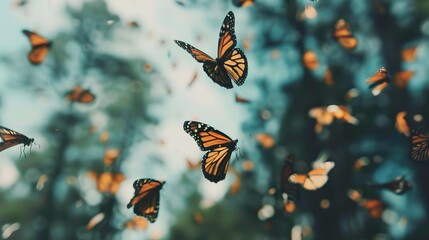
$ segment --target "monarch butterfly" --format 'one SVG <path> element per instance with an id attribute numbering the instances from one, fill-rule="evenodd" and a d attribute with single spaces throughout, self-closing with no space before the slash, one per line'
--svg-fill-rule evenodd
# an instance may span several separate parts
<path id="1" fill-rule="evenodd" d="M 341 105 L 340 106 L 336 105 L 330 105 L 326 107 L 315 107 L 310 109 L 308 113 L 310 117 L 314 118 L 317 122 L 314 128 L 316 132 L 321 132 L 323 127 L 332 124 L 335 118 L 336 119 L 341 120 L 354 125 L 358 125 L 360 121 L 350 114 L 346 107 Z"/>
<path id="2" fill-rule="evenodd" d="M 368 212 L 371 217 L 377 219 L 381 217 L 386 207 L 385 203 L 382 202 L 382 201 L 375 199 L 364 199 L 359 202 L 361 206 L 365 208 Z"/>
<path id="3" fill-rule="evenodd" d="M 148 221 L 140 217 L 133 217 L 133 218 L 125 222 L 123 226 L 128 229 L 139 229 L 143 230 L 147 229 L 148 225 Z"/>
<path id="4" fill-rule="evenodd" d="M 203 68 L 207 75 L 216 83 L 223 87 L 229 89 L 233 87 L 231 80 L 231 77 L 235 82 L 239 86 L 243 84 L 247 76 L 248 68 L 247 60 L 241 49 L 235 47 L 237 43 L 236 37 L 234 32 L 235 20 L 234 14 L 231 10 L 225 18 L 221 27 L 219 37 L 217 58 L 215 59 L 198 49 L 184 42 L 175 39 L 176 44 L 188 52 L 198 62 L 203 63 Z"/>
<path id="5" fill-rule="evenodd" d="M 77 102 L 85 104 L 88 104 L 94 101 L 96 96 L 87 89 L 83 89 L 83 88 L 79 86 L 75 86 L 74 89 L 66 93 L 66 97 L 65 95 L 66 100 L 73 102 Z"/>
<path id="6" fill-rule="evenodd" d="M 319 66 L 318 58 L 316 53 L 312 51 L 306 51 L 303 55 L 302 59 L 304 66 L 304 67 L 310 70 L 316 70 Z"/>
<path id="7" fill-rule="evenodd" d="M 232 0 L 233 5 L 235 5 L 237 7 L 247 7 L 253 4 L 254 2 L 254 0 Z"/>
<path id="8" fill-rule="evenodd" d="M 23 32 L 29 39 L 32 46 L 32 49 L 28 55 L 28 59 L 32 64 L 37 65 L 41 64 L 44 60 L 49 51 L 49 49 L 52 45 L 52 42 L 41 36 L 36 33 L 27 30 L 23 30 Z"/>
<path id="9" fill-rule="evenodd" d="M 400 195 L 412 189 L 413 188 L 413 184 L 407 180 L 406 181 L 404 176 L 400 176 L 395 179 L 386 183 L 376 184 L 371 183 L 368 185 L 376 189 L 385 189 L 389 190 L 398 195 Z"/>
<path id="10" fill-rule="evenodd" d="M 417 52 L 417 46 L 412 46 L 414 47 L 407 48 L 403 50 L 402 49 L 401 55 L 401 59 L 406 62 L 410 62 L 415 60 Z"/>
<path id="11" fill-rule="evenodd" d="M 137 215 L 146 218 L 149 222 L 154 223 L 157 218 L 159 210 L 159 203 L 160 195 L 159 193 L 166 181 L 158 181 L 153 179 L 145 178 L 134 181 L 133 186 L 135 191 L 134 196 L 127 205 L 127 208 L 134 206 L 133 212 Z"/>
<path id="12" fill-rule="evenodd" d="M 336 24 L 335 27 L 333 34 L 334 38 L 338 41 L 339 44 L 345 48 L 350 50 L 355 49 L 358 43 L 358 41 L 352 34 L 349 28 L 349 26 L 347 22 L 343 19 L 339 19 Z"/>
<path id="13" fill-rule="evenodd" d="M 202 163 L 202 172 L 206 179 L 216 183 L 224 179 L 228 170 L 229 162 L 232 153 L 236 148 L 237 140 L 232 140 L 230 137 L 216 129 L 204 123 L 193 121 L 185 121 L 183 127 L 185 132 L 192 136 L 202 151 L 209 151 L 203 156 Z"/>
<path id="14" fill-rule="evenodd" d="M 250 100 L 247 99 L 240 96 L 236 94 L 235 95 L 235 101 L 238 103 L 250 103 Z"/>
<path id="15" fill-rule="evenodd" d="M 406 120 L 405 121 L 406 112 L 399 112 L 396 116 L 396 121 L 395 125 L 398 132 L 405 135 L 406 136 L 410 136 L 410 130 Z"/>
<path id="16" fill-rule="evenodd" d="M 385 67 L 381 67 L 375 74 L 365 81 L 369 84 L 371 84 L 369 86 L 370 90 L 372 87 L 372 94 L 375 96 L 377 96 L 384 88 L 388 86 L 390 80 L 388 76 L 387 75 L 387 70 Z"/>
<path id="17" fill-rule="evenodd" d="M 123 174 L 119 173 L 104 172 L 100 174 L 95 173 L 97 172 L 90 171 L 87 175 L 95 181 L 96 181 L 98 191 L 102 193 L 107 193 L 116 194 L 119 189 L 121 183 L 125 180 L 125 176 Z"/>
<path id="18" fill-rule="evenodd" d="M 290 199 L 296 200 L 296 191 L 297 189 L 296 184 L 293 183 L 288 180 L 290 176 L 294 173 L 293 168 L 295 160 L 295 156 L 292 154 L 290 154 L 285 161 L 281 172 L 281 180 L 280 184 L 281 190 L 282 192 L 287 194 L 287 199 L 292 198 Z"/>
<path id="19" fill-rule="evenodd" d="M 393 81 L 395 86 L 400 89 L 405 89 L 408 84 L 408 83 L 414 75 L 414 71 L 410 71 L 404 70 L 406 71 L 400 71 L 395 74 L 393 78 Z"/>
<path id="20" fill-rule="evenodd" d="M 24 144 L 24 147 L 27 146 L 31 145 L 34 141 L 34 139 L 33 138 L 29 138 L 26 136 L 22 134 L 12 130 L 5 127 L 0 126 L 0 138 L 1 138 L 3 142 L 0 142 L 0 152 L 4 150 L 19 144 Z"/>
<path id="21" fill-rule="evenodd" d="M 335 163 L 331 161 L 327 161 L 327 162 L 320 163 L 315 165 L 313 170 L 312 170 L 306 174 L 296 174 L 296 173 L 289 176 L 289 181 L 293 183 L 297 183 L 303 186 L 305 189 L 310 190 L 316 190 L 324 186 L 328 180 L 328 176 L 327 176 L 329 172 L 335 165 Z"/>
<path id="22" fill-rule="evenodd" d="M 418 161 L 428 161 L 429 159 L 429 135 L 426 131 L 420 130 L 412 129 L 411 134 L 411 158 Z"/>

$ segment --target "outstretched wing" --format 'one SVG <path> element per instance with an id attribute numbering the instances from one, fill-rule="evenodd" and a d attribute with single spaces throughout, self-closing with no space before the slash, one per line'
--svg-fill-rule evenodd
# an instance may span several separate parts
<path id="1" fill-rule="evenodd" d="M 161 182 L 156 180 L 150 179 L 140 179 L 135 181 L 133 185 L 135 190 L 134 197 L 130 201 L 127 206 L 128 209 L 134 206 L 133 210 L 136 215 L 145 217 L 149 221 L 152 223 L 156 221 L 158 215 L 159 209 L 159 202 L 160 196 L 159 192 L 165 182 Z"/>
<path id="2" fill-rule="evenodd" d="M 196 48 L 189 44 L 178 40 L 174 40 L 176 44 L 185 50 L 198 62 L 203 63 L 210 62 L 216 64 L 216 61 L 211 57 L 202 51 Z"/>
<path id="3" fill-rule="evenodd" d="M 411 136 L 411 158 L 418 161 L 428 161 L 429 159 L 429 134 L 422 130 L 420 130 L 412 129 Z"/>
<path id="4" fill-rule="evenodd" d="M 185 121 L 183 127 L 185 131 L 192 136 L 197 143 L 200 149 L 204 151 L 208 150 L 212 150 L 219 147 L 221 145 L 230 144 L 234 142 L 230 137 L 216 129 L 204 123 L 199 122 L 195 121 Z"/>
<path id="5" fill-rule="evenodd" d="M 30 145 L 34 140 L 29 138 L 22 134 L 12 130 L 5 127 L 0 126 L 0 138 L 1 138 L 3 142 L 0 142 L 0 151 L 2 151 L 9 148 L 22 143 L 26 146 Z"/>
<path id="6" fill-rule="evenodd" d="M 214 149 L 208 152 L 203 156 L 202 165 L 202 170 L 205 178 L 212 182 L 216 183 L 224 179 L 228 170 L 229 162 L 232 153 L 235 149 L 235 146 L 222 146 Z"/>
<path id="7" fill-rule="evenodd" d="M 238 48 L 234 48 L 237 43 L 236 36 L 234 31 L 235 25 L 235 19 L 234 15 L 231 10 L 227 15 L 224 20 L 219 34 L 218 49 L 218 58 L 222 63 L 223 67 L 227 72 L 230 77 L 235 81 L 237 85 L 242 85 L 247 76 L 248 68 L 247 59 L 242 51 Z"/>
<path id="8" fill-rule="evenodd" d="M 27 30 L 23 30 L 23 33 L 28 37 L 30 42 L 32 46 L 32 49 L 28 55 L 29 62 L 35 65 L 41 64 L 47 55 L 52 44 L 52 42 L 41 36 L 36 33 Z"/>

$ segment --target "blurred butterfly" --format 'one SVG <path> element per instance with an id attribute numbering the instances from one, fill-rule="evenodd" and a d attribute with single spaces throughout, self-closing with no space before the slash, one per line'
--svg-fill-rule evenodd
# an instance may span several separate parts
<path id="1" fill-rule="evenodd" d="M 234 31 L 235 20 L 233 12 L 230 11 L 225 18 L 222 24 L 219 37 L 217 58 L 214 59 L 205 53 L 187 43 L 175 39 L 176 44 L 191 54 L 194 59 L 203 64 L 203 68 L 207 75 L 216 83 L 223 87 L 229 89 L 233 87 L 231 80 L 232 78 L 238 86 L 242 85 L 247 77 L 248 67 L 247 60 L 241 49 L 235 47 L 237 43 L 236 37 Z"/>
<path id="2" fill-rule="evenodd" d="M 328 180 L 328 174 L 331 169 L 335 166 L 335 163 L 331 161 L 326 161 L 328 162 L 319 163 L 312 167 L 315 168 L 306 174 L 293 174 L 289 177 L 289 181 L 293 183 L 296 183 L 302 185 L 302 187 L 308 190 L 316 190 L 324 186 Z"/>
<path id="3" fill-rule="evenodd" d="M 372 94 L 375 96 L 377 96 L 382 90 L 388 86 L 390 80 L 388 76 L 387 75 L 387 70 L 385 67 L 381 67 L 375 74 L 365 81 L 369 84 L 369 88 L 372 89 Z"/>
<path id="4" fill-rule="evenodd" d="M 233 5 L 235 5 L 237 7 L 247 7 L 253 4 L 254 2 L 254 0 L 232 0 Z"/>
<path id="5" fill-rule="evenodd" d="M 185 121 L 183 127 L 186 133 L 192 136 L 202 151 L 209 151 L 203 156 L 202 163 L 202 170 L 205 177 L 208 180 L 216 183 L 224 179 L 228 170 L 229 162 L 232 153 L 236 148 L 237 140 L 232 140 L 230 137 L 216 129 L 204 123 L 193 121 Z"/>
<path id="6" fill-rule="evenodd" d="M 402 49 L 401 55 L 401 59 L 406 62 L 410 62 L 415 60 L 416 55 L 417 51 L 417 46 L 412 46 L 414 47 L 407 48 L 403 50 Z"/>
<path id="7" fill-rule="evenodd" d="M 49 51 L 50 47 L 52 46 L 52 42 L 41 36 L 36 33 L 26 30 L 23 30 L 23 33 L 29 38 L 32 48 L 32 49 L 28 55 L 28 59 L 32 64 L 36 65 L 41 64 L 44 60 Z"/>
<path id="8" fill-rule="evenodd" d="M 382 202 L 382 201 L 375 199 L 364 199 L 360 201 L 359 204 L 366 209 L 371 217 L 377 219 L 381 217 L 386 207 L 385 203 Z"/>
<path id="9" fill-rule="evenodd" d="M 360 121 L 353 116 L 352 116 L 345 106 L 339 105 L 341 106 L 335 105 L 330 105 L 326 107 L 315 107 L 310 109 L 308 115 L 316 120 L 316 123 L 314 128 L 316 132 L 321 132 L 323 128 L 323 126 L 326 126 L 332 124 L 335 118 L 336 119 L 341 120 L 354 125 L 358 125 Z"/>
<path id="10" fill-rule="evenodd" d="M 399 112 L 396 116 L 396 120 L 395 124 L 396 128 L 397 129 L 399 133 L 403 134 L 406 136 L 410 136 L 410 131 L 409 127 L 405 118 L 406 114 L 406 112 L 402 111 L 404 112 Z"/>
<path id="11" fill-rule="evenodd" d="M 0 152 L 4 150 L 19 144 L 24 144 L 24 148 L 25 146 L 29 146 L 34 142 L 34 138 L 29 138 L 26 136 L 22 134 L 12 130 L 5 127 L 0 126 L 0 138 L 1 138 L 3 142 L 0 142 Z"/>
<path id="12" fill-rule="evenodd" d="M 411 134 L 411 158 L 418 161 L 428 161 L 429 159 L 429 135 L 427 132 L 420 129 L 419 130 L 415 129 L 412 129 Z"/>
<path id="13" fill-rule="evenodd" d="M 310 70 L 316 70 L 319 66 L 318 58 L 316 53 L 312 51 L 306 51 L 303 56 L 302 59 L 305 68 L 306 68 Z"/>
<path id="14" fill-rule="evenodd" d="M 260 144 L 262 146 L 266 149 L 268 149 L 274 146 L 275 142 L 275 140 L 271 135 L 264 133 L 259 133 L 255 135 L 256 142 L 257 140 Z"/>
<path id="15" fill-rule="evenodd" d="M 91 230 L 96 226 L 102 221 L 104 220 L 105 216 L 105 214 L 101 212 L 102 213 L 99 213 L 92 217 L 85 228 L 86 231 L 90 231 Z"/>
<path id="16" fill-rule="evenodd" d="M 296 184 L 293 183 L 289 181 L 289 177 L 294 173 L 293 170 L 294 165 L 295 161 L 295 156 L 292 154 L 290 154 L 285 161 L 283 166 L 281 172 L 280 186 L 282 193 L 287 194 L 287 197 L 283 197 L 285 202 L 286 201 L 290 199 L 294 201 L 296 201 L 296 192 L 297 188 Z"/>
<path id="17" fill-rule="evenodd" d="M 236 94 L 235 95 L 235 101 L 238 103 L 249 103 L 251 102 L 247 99 L 240 96 Z"/>
<path id="18" fill-rule="evenodd" d="M 165 183 L 165 181 L 158 181 L 153 179 L 145 178 L 146 179 L 141 179 L 134 181 L 133 186 L 135 191 L 134 196 L 127 205 L 127 208 L 134 206 L 133 212 L 137 215 L 146 218 L 149 222 L 154 223 L 156 220 L 158 215 L 159 209 L 160 191 Z"/>
<path id="19" fill-rule="evenodd" d="M 395 86 L 399 89 L 405 89 L 408 84 L 408 83 L 414 75 L 414 71 L 403 70 L 405 71 L 400 71 L 395 74 L 393 78 L 393 82 Z"/>
<path id="20" fill-rule="evenodd" d="M 400 176 L 395 179 L 391 181 L 384 183 L 379 184 L 369 183 L 368 185 L 376 189 L 384 189 L 389 190 L 398 195 L 400 195 L 412 189 L 413 188 L 413 184 L 407 180 L 406 181 L 404 176 Z"/>
<path id="21" fill-rule="evenodd" d="M 123 226 L 128 229 L 134 229 L 132 230 L 138 229 L 143 230 L 147 229 L 148 225 L 148 223 L 146 219 L 139 217 L 136 216 L 126 222 L 125 222 Z"/>
<path id="22" fill-rule="evenodd" d="M 336 24 L 335 27 L 333 34 L 334 38 L 337 40 L 340 45 L 347 49 L 351 50 L 357 47 L 358 41 L 352 34 L 349 28 L 349 26 L 347 22 L 343 19 L 339 19 Z"/>
<path id="23" fill-rule="evenodd" d="M 67 92 L 65 98 L 67 100 L 73 102 L 78 102 L 84 104 L 88 104 L 94 101 L 96 96 L 87 89 L 83 89 L 83 88 L 79 86 L 75 86 L 73 90 Z"/>
<path id="24" fill-rule="evenodd" d="M 123 174 L 119 173 L 104 172 L 100 174 L 98 174 L 94 171 L 90 171 L 89 173 L 88 171 L 88 176 L 95 181 L 96 181 L 98 191 L 102 193 L 107 193 L 116 194 L 119 189 L 121 183 L 125 180 L 125 176 Z"/>

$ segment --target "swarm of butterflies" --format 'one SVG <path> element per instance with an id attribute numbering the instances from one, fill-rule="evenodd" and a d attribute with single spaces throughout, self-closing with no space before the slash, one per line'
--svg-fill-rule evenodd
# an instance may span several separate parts
<path id="1" fill-rule="evenodd" d="M 191 45 L 179 40 L 175 40 L 176 44 L 188 52 L 197 62 L 202 63 L 203 70 L 212 81 L 222 87 L 229 89 L 233 88 L 233 82 L 240 87 L 245 82 L 248 72 L 248 64 L 246 56 L 240 48 L 236 48 L 237 40 L 235 33 L 235 17 L 231 10 L 226 16 L 222 23 L 219 35 L 217 57 L 214 58 Z M 231 155 L 237 149 L 238 139 L 234 140 L 224 133 L 205 123 L 194 121 L 184 121 L 183 130 L 192 137 L 202 151 L 206 151 L 202 158 L 201 166 L 204 177 L 211 182 L 216 183 L 225 179 L 228 172 Z M 280 174 L 280 190 L 283 194 L 286 208 L 296 200 L 297 185 L 301 185 L 306 190 L 313 191 L 323 187 L 328 180 L 328 173 L 335 167 L 335 163 L 323 157 L 313 163 L 313 169 L 304 174 L 294 172 L 295 157 L 292 153 L 286 159 Z M 159 210 L 160 191 L 166 182 L 147 178 L 137 180 L 133 183 L 134 195 L 127 205 L 127 208 L 133 208 L 134 213 L 145 218 L 153 224 L 157 219 Z M 411 143 L 410 154 L 411 158 L 417 161 L 429 161 L 429 133 L 420 129 L 414 129 L 410 130 L 404 118 L 406 112 L 400 112 L 397 117 L 397 125 L 398 131 L 409 137 Z M 326 107 L 319 107 L 310 110 L 309 115 L 317 120 L 315 131 L 320 132 L 324 126 L 331 124 L 334 119 L 344 121 L 357 126 L 360 122 L 351 115 L 345 106 L 330 105 Z M 34 32 L 24 30 L 23 33 L 29 38 L 32 48 L 28 55 L 28 59 L 31 64 L 38 65 L 44 61 L 54 43 Z M 344 19 L 339 19 L 336 24 L 332 35 L 343 48 L 350 50 L 356 49 L 359 41 L 352 33 L 348 24 Z M 34 139 L 5 127 L 0 127 L 0 152 L 19 144 L 29 146 L 34 143 Z M 93 172 L 88 175 L 100 183 L 96 187 L 102 192 L 109 192 L 114 193 L 118 190 L 119 184 L 124 179 L 124 175 L 107 173 L 98 174 Z M 386 68 L 382 67 L 367 80 L 373 95 L 378 95 L 386 88 L 391 81 Z M 376 189 L 386 189 L 398 194 L 403 194 L 414 186 L 402 176 L 384 183 L 368 183 Z M 64 95 L 67 101 L 89 104 L 95 100 L 95 95 L 89 90 L 76 86 Z M 382 209 L 382 205 L 379 201 L 364 199 L 356 192 L 351 192 L 350 197 L 364 206 L 373 209 Z M 306 52 L 303 57 L 304 66 L 311 70 L 318 66 L 317 55 L 312 52 Z M 261 134 L 255 137 L 262 142 L 265 148 L 270 148 L 275 143 L 269 135 Z M 234 4 L 241 7 L 251 5 L 254 1 L 248 0 L 235 0 Z M 106 162 L 112 162 L 118 155 L 116 151 L 112 151 L 104 157 Z M 126 224 L 132 226 L 147 226 L 135 219 Z M 236 102 L 246 103 L 250 101 L 236 95 Z M 326 72 L 325 81 L 332 84 L 330 73 Z M 96 221 L 101 221 L 103 215 L 97 215 Z M 374 216 L 380 213 L 374 210 Z M 91 224 L 86 228 L 92 228 Z"/>

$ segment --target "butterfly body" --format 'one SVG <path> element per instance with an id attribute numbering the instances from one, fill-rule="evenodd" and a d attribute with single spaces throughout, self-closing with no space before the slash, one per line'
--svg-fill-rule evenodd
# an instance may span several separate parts
<path id="1" fill-rule="evenodd" d="M 372 94 L 375 96 L 379 95 L 383 89 L 387 87 L 389 85 L 390 79 L 388 76 L 387 70 L 385 67 L 381 67 L 375 74 L 365 81 L 369 84 L 369 88 L 372 89 Z"/>
<path id="2" fill-rule="evenodd" d="M 243 84 L 247 76 L 248 68 L 247 59 L 242 50 L 238 48 L 235 48 L 237 42 L 234 30 L 235 22 L 235 18 L 233 12 L 230 11 L 225 18 L 221 27 L 218 44 L 218 53 L 216 58 L 213 58 L 207 54 L 187 43 L 178 40 L 174 40 L 177 45 L 185 50 L 198 62 L 203 63 L 203 68 L 207 75 L 217 84 L 228 89 L 234 88 L 233 87 L 231 79 L 239 86 Z"/>
<path id="3" fill-rule="evenodd" d="M 293 154 L 290 154 L 285 161 L 282 169 L 281 176 L 281 180 L 280 184 L 281 190 L 282 192 L 287 194 L 287 199 L 292 198 L 290 199 L 296 200 L 296 195 L 297 189 L 296 184 L 293 183 L 288 180 L 290 176 L 294 173 L 293 171 L 293 167 L 295 162 L 295 158 Z"/>
<path id="4" fill-rule="evenodd" d="M 19 144 L 24 144 L 24 146 L 29 146 L 34 142 L 34 138 L 29 138 L 26 136 L 13 130 L 0 126 L 0 137 L 3 141 L 4 142 L 0 142 L 0 152 L 4 150 Z"/>
<path id="5" fill-rule="evenodd" d="M 34 32 L 29 31 L 27 30 L 23 30 L 23 32 L 29 39 L 32 46 L 32 49 L 28 55 L 28 59 L 32 65 L 37 65 L 41 64 L 44 60 L 50 49 L 52 45 L 52 41 L 50 41 Z"/>
<path id="6" fill-rule="evenodd" d="M 400 195 L 412 189 L 413 188 L 413 184 L 405 179 L 404 176 L 399 176 L 399 177 L 391 181 L 385 183 L 377 184 L 370 184 L 370 186 L 376 189 L 384 189 L 389 190 L 398 195 Z"/>
<path id="7" fill-rule="evenodd" d="M 232 140 L 230 137 L 216 129 L 204 123 L 193 121 L 185 121 L 183 127 L 186 132 L 193 137 L 199 147 L 203 151 L 209 151 L 203 156 L 202 163 L 202 169 L 204 177 L 210 181 L 216 183 L 224 179 L 225 179 L 229 164 L 229 161 L 232 153 L 236 148 L 238 140 Z"/>
<path id="8" fill-rule="evenodd" d="M 165 181 L 158 181 L 153 179 L 147 178 L 143 178 L 145 179 L 141 179 L 134 181 L 133 186 L 135 191 L 134 196 L 127 205 L 127 208 L 134 206 L 133 212 L 137 215 L 146 218 L 149 222 L 154 223 L 157 218 L 159 210 L 160 191 L 165 183 Z"/>

